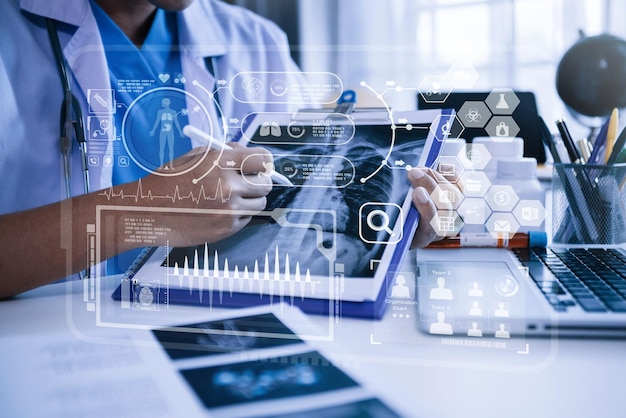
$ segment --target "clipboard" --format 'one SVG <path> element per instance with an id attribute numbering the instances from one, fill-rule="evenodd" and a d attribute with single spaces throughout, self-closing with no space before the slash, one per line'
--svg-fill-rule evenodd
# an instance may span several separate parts
<path id="1" fill-rule="evenodd" d="M 274 154 L 274 169 L 292 180 L 296 187 L 276 185 L 268 197 L 268 207 L 240 232 L 217 243 L 185 248 L 156 247 L 145 251 L 128 272 L 112 296 L 128 309 L 151 309 L 156 304 L 187 304 L 214 307 L 240 307 L 287 302 L 309 313 L 372 318 L 381 318 L 385 311 L 391 287 L 401 269 L 420 217 L 411 200 L 407 170 L 415 166 L 434 167 L 454 117 L 454 110 L 431 110 L 377 114 L 370 119 L 352 119 L 349 114 L 323 112 L 309 113 L 303 118 L 296 114 L 262 113 L 248 115 L 243 123 L 239 142 L 266 147 Z"/>

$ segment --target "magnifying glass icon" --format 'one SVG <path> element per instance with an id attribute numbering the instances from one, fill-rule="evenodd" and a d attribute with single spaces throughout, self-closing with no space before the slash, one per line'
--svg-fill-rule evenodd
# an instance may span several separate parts
<path id="1" fill-rule="evenodd" d="M 393 231 L 389 227 L 390 221 L 389 217 L 386 212 L 380 209 L 376 209 L 369 212 L 366 218 L 367 225 L 374 231 L 378 232 L 385 231 L 391 236 L 395 235 Z M 375 217 L 380 218 L 378 224 L 373 221 Z"/>

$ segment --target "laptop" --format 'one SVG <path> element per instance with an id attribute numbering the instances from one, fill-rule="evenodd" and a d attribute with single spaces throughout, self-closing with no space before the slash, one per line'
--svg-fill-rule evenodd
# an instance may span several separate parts
<path id="1" fill-rule="evenodd" d="M 525 248 L 521 249 L 485 248 L 438 249 L 420 249 L 417 253 L 418 275 L 417 279 L 419 315 L 419 329 L 433 335 L 453 335 L 471 337 L 509 338 L 513 336 L 571 336 L 626 337 L 626 253 L 622 247 L 587 247 L 553 246 L 548 248 Z"/>
<path id="2" fill-rule="evenodd" d="M 497 100 L 500 96 L 497 89 L 491 92 L 452 92 L 443 100 L 434 101 L 420 94 L 417 97 L 417 109 L 432 109 L 445 108 L 454 109 L 457 113 L 457 118 L 451 129 L 451 137 L 461 137 L 470 143 L 475 137 L 488 136 L 495 136 L 496 132 L 490 132 L 495 121 L 506 121 L 512 118 L 511 129 L 511 136 L 517 136 L 524 139 L 524 157 L 534 157 L 539 164 L 546 163 L 546 156 L 545 149 L 541 139 L 538 108 L 535 96 L 533 92 L 504 90 L 507 107 L 499 110 Z"/>

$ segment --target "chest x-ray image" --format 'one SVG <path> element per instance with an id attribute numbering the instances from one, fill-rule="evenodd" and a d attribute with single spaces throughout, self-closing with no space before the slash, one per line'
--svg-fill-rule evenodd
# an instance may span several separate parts
<path id="1" fill-rule="evenodd" d="M 373 276 L 386 247 L 397 243 L 403 238 L 402 221 L 406 214 L 406 197 L 409 190 L 407 167 L 416 166 L 428 136 L 428 123 L 406 129 L 399 126 L 394 131 L 388 123 L 368 123 L 341 127 L 330 121 L 323 129 L 304 122 L 297 125 L 266 121 L 258 125 L 249 138 L 250 143 L 268 148 L 274 155 L 274 165 L 268 168 L 289 178 L 295 186 L 276 185 L 268 197 L 268 207 L 239 233 L 219 242 L 197 247 L 173 249 L 164 265 L 171 267 L 197 262 L 199 270 L 223 268 L 225 262 L 230 270 L 280 270 L 281 274 L 296 274 L 327 277 L 337 273 L 350 277 L 368 278 Z"/>

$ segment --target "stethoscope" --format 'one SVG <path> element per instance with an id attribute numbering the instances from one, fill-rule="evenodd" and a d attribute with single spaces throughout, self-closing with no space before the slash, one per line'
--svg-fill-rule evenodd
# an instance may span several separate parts
<path id="1" fill-rule="evenodd" d="M 48 34 L 61 80 L 64 92 L 63 102 L 61 106 L 60 123 L 60 144 L 63 163 L 64 178 L 67 198 L 72 198 L 71 181 L 71 161 L 72 135 L 76 138 L 80 151 L 83 178 L 84 194 L 90 193 L 89 174 L 87 160 L 87 148 L 83 116 L 79 101 L 73 94 L 71 90 L 69 67 L 63 54 L 54 20 L 46 18 L 46 25 Z M 86 270 L 79 272 L 79 278 L 84 279 L 90 277 L 90 270 L 88 267 Z"/>
<path id="2" fill-rule="evenodd" d="M 71 90 L 70 77 L 70 69 L 64 56 L 56 28 L 54 19 L 46 18 L 47 30 L 64 91 L 64 99 L 61 107 L 60 126 L 60 144 L 63 163 L 65 185 L 67 198 L 72 197 L 71 182 L 71 167 L 72 131 L 80 151 L 80 156 L 83 179 L 84 193 L 88 194 L 90 190 L 89 176 L 87 158 L 87 148 L 84 119 L 79 101 Z M 218 117 L 221 121 L 223 132 L 229 132 L 226 123 L 221 111 L 219 100 L 219 94 L 215 94 L 214 101 Z M 207 58 L 205 62 L 208 71 L 216 78 L 216 70 L 212 58 Z"/>
<path id="3" fill-rule="evenodd" d="M 64 94 L 60 118 L 60 146 L 63 163 L 64 179 L 67 198 L 73 197 L 71 186 L 71 162 L 72 136 L 74 136 L 79 147 L 84 189 L 85 194 L 90 193 L 89 173 L 87 159 L 87 148 L 84 119 L 80 104 L 76 96 L 71 92 L 71 71 L 63 53 L 58 34 L 55 21 L 46 17 L 47 31 L 62 84 Z M 212 58 L 207 58 L 206 63 L 208 71 L 215 77 L 215 70 Z M 214 96 L 219 116 L 221 114 L 218 94 Z M 90 276 L 89 268 L 80 274 L 81 279 Z M 225 120 L 221 118 L 224 131 L 227 131 Z"/>
<path id="4" fill-rule="evenodd" d="M 83 177 L 84 194 L 90 193 L 89 175 L 87 160 L 87 147 L 84 122 L 83 116 L 80 104 L 76 96 L 72 93 L 70 81 L 70 70 L 63 54 L 62 49 L 56 28 L 55 21 L 49 18 L 46 18 L 47 31 L 61 80 L 64 94 L 60 117 L 60 146 L 63 163 L 64 179 L 67 197 L 72 198 L 71 181 L 71 162 L 72 134 L 76 139 L 80 151 L 80 155 Z"/>

